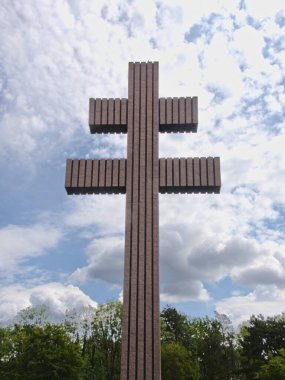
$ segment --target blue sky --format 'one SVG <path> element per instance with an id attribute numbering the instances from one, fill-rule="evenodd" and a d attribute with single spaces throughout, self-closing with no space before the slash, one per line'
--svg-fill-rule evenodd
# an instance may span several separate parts
<path id="1" fill-rule="evenodd" d="M 64 189 L 65 159 L 73 157 L 126 157 L 126 135 L 90 135 L 88 125 L 88 97 L 127 97 L 127 70 L 129 61 L 160 61 L 160 96 L 199 96 L 199 125 L 197 134 L 160 135 L 160 157 L 221 156 L 222 190 L 220 195 L 160 195 L 160 240 L 161 298 L 162 306 L 169 302 L 190 316 L 213 315 L 214 310 L 227 314 L 236 325 L 253 314 L 273 315 L 285 311 L 285 244 L 284 240 L 285 202 L 285 136 L 284 132 L 285 96 L 285 20 L 284 1 L 231 0 L 143 1 L 76 1 L 23 1 L 1 0 L 0 4 L 1 32 L 0 55 L 0 165 L 1 169 L 0 270 L 0 321 L 5 323 L 25 307 L 46 304 L 55 316 L 62 316 L 67 310 L 121 298 L 123 273 L 124 221 L 124 195 L 67 196 Z"/>

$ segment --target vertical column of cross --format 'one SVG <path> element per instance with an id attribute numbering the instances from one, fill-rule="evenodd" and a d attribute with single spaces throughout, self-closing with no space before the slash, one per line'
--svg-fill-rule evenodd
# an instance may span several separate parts
<path id="1" fill-rule="evenodd" d="M 160 380 L 160 339 L 159 316 L 159 272 L 158 249 L 158 192 L 159 188 L 158 179 L 158 130 L 159 126 L 158 113 L 158 63 L 130 63 L 129 68 L 128 130 L 127 156 L 126 217 L 125 258 L 123 330 L 122 345 L 121 380 Z"/>

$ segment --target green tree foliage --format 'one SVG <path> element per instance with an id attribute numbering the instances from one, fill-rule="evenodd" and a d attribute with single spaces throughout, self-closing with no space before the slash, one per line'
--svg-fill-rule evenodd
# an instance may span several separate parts
<path id="1" fill-rule="evenodd" d="M 18 379 L 25 380 L 62 380 L 66 379 L 71 380 L 75 380 L 79 379 L 79 375 L 82 364 L 79 348 L 77 344 L 71 341 L 66 331 L 62 325 L 46 324 L 44 326 L 32 325 L 16 325 L 11 328 L 7 328 L 1 342 L 0 378 L 10 380 Z"/>
<path id="2" fill-rule="evenodd" d="M 49 311 L 46 307 L 28 308 L 19 313 L 14 325 L 0 328 L 0 380 L 11 380 L 119 380 L 120 374 L 122 303 L 112 301 L 95 308 L 87 308 L 79 312 L 71 312 L 63 323 L 50 323 L 49 318 Z M 285 380 L 285 315 L 266 319 L 262 316 L 251 317 L 250 321 L 242 327 L 239 334 L 235 334 L 228 316 L 216 313 L 216 319 L 202 318 L 191 319 L 171 306 L 167 306 L 161 313 L 161 342 L 162 380 L 172 379 L 226 380 Z"/>
<path id="3" fill-rule="evenodd" d="M 84 376 L 83 377 L 89 380 L 95 379 L 106 380 L 116 380 L 120 378 L 121 335 L 122 313 L 122 304 L 119 302 L 110 302 L 100 305 L 94 311 L 92 318 L 86 319 L 83 321 L 82 328 L 82 355 L 85 360 Z"/>
<path id="4" fill-rule="evenodd" d="M 162 378 L 162 380 L 198 380 L 200 377 L 199 369 L 199 365 L 197 361 L 191 357 L 190 352 L 184 347 L 180 344 L 176 342 L 173 342 L 162 345 L 161 352 Z"/>
<path id="5" fill-rule="evenodd" d="M 262 315 L 257 316 L 252 316 L 247 326 L 243 326 L 240 333 L 241 363 L 242 371 L 245 379 L 249 379 L 251 380 L 257 378 L 255 374 L 259 372 L 260 368 L 268 363 L 269 358 L 273 359 L 277 355 L 279 350 L 285 348 L 285 321 L 284 317 L 269 318 L 265 319 Z"/>
<path id="6" fill-rule="evenodd" d="M 178 312 L 175 308 L 167 306 L 161 313 L 161 323 L 162 327 L 161 331 L 162 353 L 164 349 L 164 346 L 172 342 L 178 343 L 186 349 L 190 355 L 191 359 L 191 363 L 197 365 L 200 369 L 200 377 L 204 380 L 220 380 L 234 378 L 237 364 L 237 356 L 234 341 L 234 334 L 232 330 L 230 321 L 225 316 L 219 315 L 219 318 L 225 323 L 223 324 L 217 319 L 211 320 L 207 318 L 194 319 L 192 320 L 183 314 Z M 165 360 L 162 364 L 162 374 L 164 370 Z"/>
<path id="7" fill-rule="evenodd" d="M 166 306 L 161 313 L 161 337 L 162 343 L 177 342 L 181 343 L 183 346 L 187 347 L 189 342 L 188 329 L 188 320 L 187 316 L 177 311 L 174 307 Z"/>
<path id="8" fill-rule="evenodd" d="M 285 380 L 285 349 L 279 349 L 276 355 L 270 354 L 266 363 L 262 365 L 256 375 L 256 378 L 262 380 Z"/>

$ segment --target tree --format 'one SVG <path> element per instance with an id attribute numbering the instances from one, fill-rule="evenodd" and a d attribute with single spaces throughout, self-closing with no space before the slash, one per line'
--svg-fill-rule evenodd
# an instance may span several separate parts
<path id="1" fill-rule="evenodd" d="M 163 344 L 173 342 L 177 342 L 183 345 L 184 347 L 189 348 L 189 339 L 188 320 L 187 316 L 177 311 L 175 308 L 168 305 L 163 310 L 161 313 L 161 340 Z"/>
<path id="2" fill-rule="evenodd" d="M 5 345 L 6 349 L 5 356 L 1 361 L 1 379 L 14 380 L 18 379 L 25 380 L 62 380 L 66 379 L 71 380 L 75 380 L 79 379 L 79 375 L 82 364 L 82 359 L 80 355 L 80 348 L 76 343 L 72 342 L 63 326 L 53 324 L 45 324 L 44 326 L 32 325 L 19 325 L 15 324 L 12 328 L 6 328 Z"/>
<path id="3" fill-rule="evenodd" d="M 82 348 L 82 354 L 85 359 L 85 367 L 84 378 L 90 380 L 94 379 L 107 380 L 115 380 L 120 378 L 121 337 L 122 311 L 122 306 L 121 302 L 117 302 L 109 301 L 108 303 L 100 305 L 98 307 L 94 312 L 90 324 L 85 322 L 83 327 Z"/>
<path id="4" fill-rule="evenodd" d="M 162 378 L 162 380 L 198 380 L 200 377 L 199 370 L 199 366 L 198 362 L 193 359 L 189 351 L 180 344 L 176 342 L 172 342 L 167 344 L 162 345 L 161 352 Z"/>
<path id="5" fill-rule="evenodd" d="M 256 378 L 256 373 L 258 373 L 261 367 L 267 363 L 269 357 L 273 357 L 277 355 L 279 350 L 285 348 L 285 321 L 284 317 L 273 317 L 265 319 L 262 315 L 251 317 L 248 325 L 242 327 L 240 335 L 241 358 L 242 372 L 246 378 L 251 380 Z"/>
<path id="6" fill-rule="evenodd" d="M 277 355 L 269 354 L 269 357 L 267 363 L 262 365 L 256 375 L 256 378 L 262 380 L 285 380 L 285 349 L 280 349 L 277 353 Z"/>

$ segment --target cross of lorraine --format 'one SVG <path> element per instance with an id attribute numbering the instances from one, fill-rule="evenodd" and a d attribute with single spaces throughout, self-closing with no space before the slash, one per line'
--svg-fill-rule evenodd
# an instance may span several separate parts
<path id="1" fill-rule="evenodd" d="M 91 133 L 127 133 L 127 159 L 67 159 L 65 188 L 68 194 L 126 193 L 125 243 L 122 339 L 121 370 L 121 380 L 161 380 L 160 362 L 160 325 L 159 280 L 159 193 L 219 193 L 221 185 L 220 161 L 218 157 L 159 158 L 159 133 L 197 132 L 198 120 L 198 97 L 174 98 L 159 98 L 158 89 L 158 62 L 129 63 L 128 99 L 89 99 L 89 124 Z"/>

